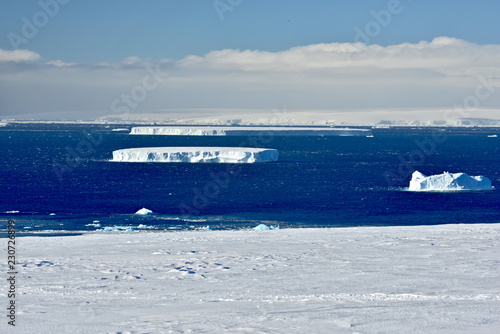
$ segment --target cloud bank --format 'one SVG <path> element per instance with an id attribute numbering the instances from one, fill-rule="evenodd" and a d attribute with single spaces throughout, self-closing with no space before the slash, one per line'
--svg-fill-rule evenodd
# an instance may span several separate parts
<path id="1" fill-rule="evenodd" d="M 165 59 L 156 61 L 131 56 L 117 63 L 75 64 L 57 60 L 46 60 L 29 50 L 0 51 L 0 117 L 28 114 L 32 117 L 49 113 L 75 119 L 89 119 L 108 114 L 152 112 L 160 110 L 203 108 L 261 109 L 272 110 L 276 108 L 311 110 L 359 110 L 449 108 L 464 101 L 482 84 L 490 93 L 488 97 L 480 100 L 479 108 L 498 108 L 500 104 L 500 45 L 478 45 L 454 38 L 438 37 L 431 41 L 385 46 L 356 43 L 337 43 L 300 46 L 278 52 L 255 50 L 215 50 L 203 56 L 190 55 L 178 60 Z"/>
<path id="2" fill-rule="evenodd" d="M 27 50 L 4 50 L 0 49 L 0 62 L 17 62 L 32 61 L 40 59 L 40 55 L 34 52 Z"/>

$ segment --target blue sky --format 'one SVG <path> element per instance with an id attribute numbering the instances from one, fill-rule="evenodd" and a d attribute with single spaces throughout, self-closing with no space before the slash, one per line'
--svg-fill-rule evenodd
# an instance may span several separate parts
<path id="1" fill-rule="evenodd" d="M 317 0 L 305 1 L 281 0 L 244 0 L 231 11 L 226 11 L 221 22 L 211 0 L 190 0 L 150 1 L 114 0 L 100 1 L 94 0 L 78 1 L 74 0 L 60 6 L 59 13 L 42 28 L 36 37 L 22 47 L 36 52 L 48 59 L 59 59 L 70 62 L 84 62 L 117 61 L 129 56 L 157 59 L 168 58 L 179 59 L 190 54 L 201 55 L 216 49 L 255 49 L 271 51 L 285 50 L 291 47 L 318 43 L 353 42 L 355 35 L 354 26 L 362 28 L 373 18 L 370 12 L 386 9 L 389 1 L 350 0 L 346 1 Z M 372 43 L 386 45 L 429 40 L 439 36 L 449 36 L 481 44 L 500 44 L 500 2 L 496 0 L 473 1 L 469 0 L 399 0 L 404 11 L 392 17 L 391 24 L 384 28 L 379 35 L 371 39 Z M 5 49 L 13 48 L 7 37 L 8 32 L 20 33 L 23 24 L 22 17 L 30 19 L 41 9 L 37 1 L 8 1 L 2 0 L 0 14 L 1 30 L 0 48 Z"/>
<path id="2" fill-rule="evenodd" d="M 13 115 L 56 112 L 87 118 L 109 113 L 116 98 L 132 90 L 148 72 L 146 68 L 160 66 L 164 77 L 159 87 L 130 112 L 152 112 L 160 110 L 197 108 L 322 109 L 377 109 L 446 108 L 462 102 L 478 84 L 478 76 L 500 78 L 498 62 L 500 39 L 500 1 L 430 0 L 343 1 L 243 0 L 102 1 L 90 0 L 82 1 L 70 0 L 12 1 L 0 0 L 0 117 Z M 490 99 L 481 102 L 480 108 L 497 108 L 498 104 L 498 88 Z M 26 27 L 35 23 L 35 32 Z M 216 10 L 214 3 L 227 11 Z"/>

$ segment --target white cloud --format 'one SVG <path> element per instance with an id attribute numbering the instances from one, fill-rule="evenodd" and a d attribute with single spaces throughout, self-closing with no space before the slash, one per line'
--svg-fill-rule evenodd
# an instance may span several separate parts
<path id="1" fill-rule="evenodd" d="M 234 50 L 230 49 L 213 51 L 202 57 L 188 56 L 177 63 L 182 68 L 194 67 L 198 68 L 254 72 L 258 71 L 275 72 L 305 72 L 309 70 L 324 70 L 329 71 L 339 69 L 368 68 L 389 69 L 419 69 L 434 70 L 439 72 L 443 69 L 461 67 L 465 71 L 471 68 L 490 66 L 498 66 L 500 59 L 500 45 L 489 45 L 481 46 L 457 39 L 446 37 L 439 37 L 430 42 L 423 42 L 412 44 L 406 43 L 384 47 L 379 45 L 367 45 L 360 43 L 342 43 L 318 44 L 296 47 L 280 52 L 271 52 L 255 50 Z"/>
<path id="2" fill-rule="evenodd" d="M 394 109 L 449 108 L 475 93 L 481 78 L 488 78 L 494 90 L 490 97 L 480 101 L 480 108 L 497 108 L 500 103 L 500 45 L 479 45 L 448 37 L 438 37 L 431 41 L 385 46 L 356 43 L 336 43 L 301 46 L 278 52 L 254 50 L 216 50 L 202 56 L 189 55 L 179 60 L 163 60 L 157 63 L 136 57 L 129 57 L 116 63 L 76 64 L 55 60 L 44 63 L 23 61 L 40 59 L 38 54 L 25 50 L 15 56 L 12 51 L 0 51 L 0 95 L 0 112 L 12 114 L 25 112 L 54 111 L 83 110 L 92 111 L 94 115 L 110 114 L 110 104 L 123 94 L 129 94 L 136 86 L 144 84 L 144 77 L 150 73 L 147 68 L 160 66 L 162 82 L 130 111 L 136 112 L 166 109 L 211 108 L 271 109 L 286 107 L 290 109 Z M 145 80 L 150 86 L 155 82 Z"/>
<path id="3" fill-rule="evenodd" d="M 4 50 L 0 49 L 0 62 L 17 62 L 34 61 L 39 59 L 40 55 L 34 52 L 27 50 Z"/>
<path id="4" fill-rule="evenodd" d="M 64 62 L 60 60 L 56 60 L 54 61 L 50 61 L 45 64 L 50 65 L 52 65 L 58 67 L 64 67 L 76 65 L 77 64 L 72 62 L 70 63 Z"/>

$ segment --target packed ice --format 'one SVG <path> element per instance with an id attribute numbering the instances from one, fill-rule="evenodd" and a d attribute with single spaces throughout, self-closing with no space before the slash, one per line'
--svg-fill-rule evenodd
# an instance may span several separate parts
<path id="1" fill-rule="evenodd" d="M 131 162 L 166 162 L 207 163 L 250 163 L 278 161 L 278 151 L 274 149 L 256 148 L 227 147 L 153 147 L 151 148 L 135 148 L 118 150 L 113 152 L 113 157 L 112 161 Z"/>
<path id="2" fill-rule="evenodd" d="M 485 191 L 494 190 L 491 180 L 483 176 L 470 176 L 464 173 L 454 173 L 444 172 L 443 174 L 427 176 L 417 171 L 415 171 L 412 176 L 408 190 L 415 191 Z"/>

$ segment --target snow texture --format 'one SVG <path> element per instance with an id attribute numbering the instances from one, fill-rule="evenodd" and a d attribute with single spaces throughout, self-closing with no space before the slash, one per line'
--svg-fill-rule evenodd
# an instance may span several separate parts
<path id="1" fill-rule="evenodd" d="M 177 162 L 200 163 L 250 163 L 278 161 L 278 151 L 274 149 L 256 148 L 228 147 L 154 147 L 152 148 L 135 148 L 118 150 L 113 152 L 113 157 L 112 161 L 131 162 Z"/>
<path id="2" fill-rule="evenodd" d="M 283 229 L 267 233 L 252 230 L 114 233 L 90 233 L 78 236 L 38 237 L 20 238 L 16 296 L 17 316 L 16 327 L 9 326 L 6 319 L 0 323 L 0 333 L 293 333 L 361 333 L 492 334 L 500 333 L 500 247 L 500 224 L 475 224 L 404 227 L 363 227 L 320 229 Z M 0 283 L 0 294 L 6 297 L 9 286 Z M 7 261 L 0 261 L 0 271 L 7 273 Z"/>
<path id="3" fill-rule="evenodd" d="M 491 180 L 483 176 L 470 176 L 464 173 L 451 173 L 445 172 L 442 174 L 430 176 L 427 176 L 416 170 L 412 175 L 409 187 L 409 191 L 488 191 L 495 190 L 491 183 Z"/>
<path id="4" fill-rule="evenodd" d="M 240 126 L 236 127 L 203 127 L 181 126 L 170 126 L 168 127 L 132 127 L 130 134 L 135 135 L 173 135 L 196 136 L 237 136 L 260 135 L 265 134 L 279 136 L 363 136 L 372 135 L 372 131 L 368 129 L 335 128 L 305 127 L 244 127 Z"/>

